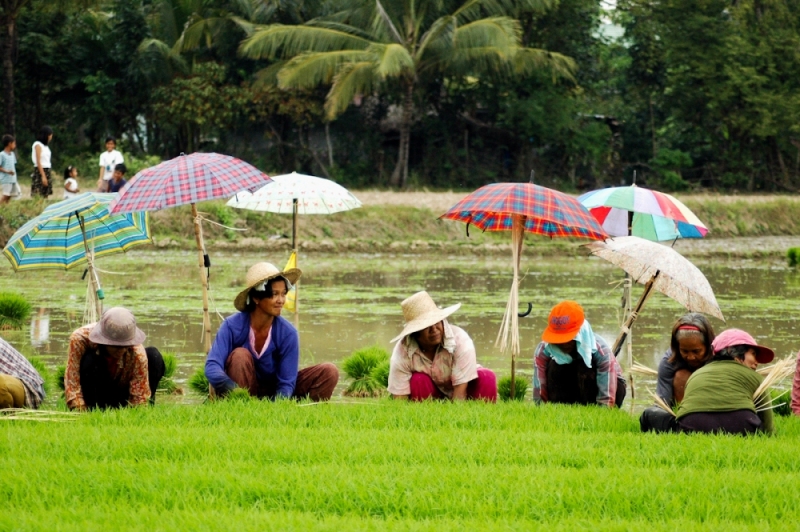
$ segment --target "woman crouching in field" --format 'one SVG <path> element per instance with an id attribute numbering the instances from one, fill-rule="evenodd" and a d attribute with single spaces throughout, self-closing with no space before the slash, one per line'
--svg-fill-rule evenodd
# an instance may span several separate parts
<path id="1" fill-rule="evenodd" d="M 314 401 L 329 400 L 340 377 L 337 367 L 330 363 L 323 363 L 298 371 L 299 359 L 298 333 L 292 324 L 281 315 L 288 291 L 301 275 L 300 269 L 279 270 L 270 263 L 262 262 L 254 265 L 247 272 L 246 281 L 247 287 L 234 299 L 234 307 L 241 312 L 228 317 L 222 324 L 206 361 L 205 370 L 206 376 L 218 395 L 224 395 L 237 387 L 244 388 L 253 396 L 273 399 L 277 397 L 309 398 Z"/>
<path id="2" fill-rule="evenodd" d="M 496 376 L 492 371 L 481 367 L 477 364 L 475 347 L 470 337 L 464 330 L 449 323 L 446 318 L 460 308 L 460 303 L 444 309 L 438 308 L 427 292 L 421 291 L 401 302 L 405 325 L 404 330 L 391 342 L 397 342 L 391 358 L 388 390 L 395 399 L 409 399 L 417 401 L 434 398 L 441 399 L 448 398 L 454 400 L 475 399 L 496 402 L 497 394 Z"/>
<path id="3" fill-rule="evenodd" d="M 686 383 L 693 372 L 702 367 L 713 358 L 712 342 L 716 338 L 713 329 L 705 316 L 698 313 L 688 313 L 677 320 L 672 329 L 670 348 L 663 357 L 658 368 L 657 395 L 666 403 L 670 405 L 678 404 L 683 400 Z"/>
<path id="4" fill-rule="evenodd" d="M 669 431 L 744 434 L 759 432 L 773 433 L 774 428 L 771 408 L 758 412 L 755 405 L 760 400 L 753 397 L 764 378 L 755 371 L 759 363 L 768 363 L 774 359 L 774 353 L 771 349 L 758 345 L 751 335 L 739 329 L 728 329 L 715 338 L 712 344 L 714 355 L 713 360 L 693 373 L 687 383 L 684 397 L 675 416 L 657 407 L 651 407 L 645 410 L 640 418 L 641 431 L 665 432 Z"/>
<path id="5" fill-rule="evenodd" d="M 564 301 L 553 307 L 548 318 L 548 325 L 542 335 L 542 341 L 537 347 L 534 354 L 533 400 L 537 403 L 546 402 L 589 405 L 594 404 L 610 407 L 621 407 L 626 394 L 626 383 L 619 364 L 605 340 L 593 332 L 581 305 L 574 301 Z"/>

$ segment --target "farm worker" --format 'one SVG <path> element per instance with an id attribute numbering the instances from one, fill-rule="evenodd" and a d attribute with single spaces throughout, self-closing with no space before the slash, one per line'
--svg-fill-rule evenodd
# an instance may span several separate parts
<path id="1" fill-rule="evenodd" d="M 645 410 L 640 418 L 641 431 L 665 432 L 669 431 L 744 434 L 759 432 L 773 433 L 773 410 L 757 408 L 756 403 L 761 407 L 768 407 L 768 391 L 754 399 L 754 395 L 764 378 L 755 371 L 759 363 L 769 363 L 774 357 L 773 350 L 757 344 L 751 335 L 739 329 L 729 329 L 719 334 L 712 343 L 714 358 L 707 364 L 693 373 L 687 383 L 684 397 L 675 416 L 657 407 L 651 407 Z"/>
<path id="2" fill-rule="evenodd" d="M 677 320 L 672 329 L 670 347 L 664 355 L 658 367 L 658 377 L 656 393 L 663 401 L 670 405 L 678 404 L 683 400 L 686 383 L 693 372 L 702 367 L 713 358 L 712 342 L 716 338 L 712 327 L 705 316 L 699 313 L 687 313 Z"/>
<path id="3" fill-rule="evenodd" d="M 581 305 L 574 301 L 562 301 L 553 307 L 549 315 L 548 324 L 542 335 L 542 341 L 537 347 L 534 354 L 533 400 L 537 403 L 546 402 L 577 404 L 596 404 L 609 407 L 620 407 L 626 395 L 626 384 L 620 367 L 606 341 L 592 330 Z"/>
<path id="4" fill-rule="evenodd" d="M 43 384 L 43 379 L 27 359 L 6 341 L 0 337 L 0 409 L 9 408 L 39 408 L 46 395 Z"/>
<path id="5" fill-rule="evenodd" d="M 127 405 L 135 406 L 155 402 L 155 392 L 165 371 L 164 360 L 156 347 L 143 347 L 145 333 L 137 327 L 135 317 L 129 310 L 122 307 L 114 307 L 105 311 L 98 322 L 81 327 L 71 334 L 65 378 L 65 395 L 68 407 L 73 410 L 84 410 L 94 408 L 116 408 Z"/>
<path id="6" fill-rule="evenodd" d="M 799 350 L 797 357 L 795 373 L 793 378 L 793 382 L 791 394 L 791 404 L 790 404 L 793 414 L 800 417 L 800 352 Z"/>
<path id="7" fill-rule="evenodd" d="M 460 308 L 460 303 L 443 309 L 439 308 L 426 291 L 421 291 L 404 300 L 401 304 L 405 325 L 401 333 L 390 342 L 396 342 L 391 358 L 388 390 L 395 399 L 409 399 L 417 401 L 434 398 L 441 399 L 447 398 L 452 400 L 479 399 L 490 402 L 496 402 L 497 396 L 496 376 L 493 372 L 477 364 L 475 347 L 469 335 L 462 329 L 449 323 L 446 318 Z"/>
<path id="8" fill-rule="evenodd" d="M 251 396 L 274 399 L 279 397 L 308 398 L 314 401 L 329 400 L 339 379 L 339 372 L 334 364 L 326 363 L 311 366 L 298 371 L 299 363 L 298 331 L 281 314 L 288 292 L 301 276 L 301 271 L 297 267 L 281 271 L 271 263 L 259 262 L 249 269 L 246 276 L 246 288 L 235 297 L 234 306 L 240 312 L 225 319 L 218 332 L 205 364 L 205 373 L 216 394 L 223 396 L 237 387 L 248 390 Z"/>

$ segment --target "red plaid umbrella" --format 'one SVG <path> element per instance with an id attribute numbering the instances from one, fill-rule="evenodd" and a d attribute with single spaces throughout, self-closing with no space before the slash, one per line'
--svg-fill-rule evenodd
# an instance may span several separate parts
<path id="1" fill-rule="evenodd" d="M 235 157 L 214 153 L 194 153 L 180 156 L 139 172 L 121 189 L 117 198 L 109 204 L 109 211 L 113 214 L 127 212 L 152 211 L 191 203 L 199 260 L 203 300 L 205 341 L 206 352 L 211 348 L 211 329 L 208 311 L 208 277 L 206 269 L 211 266 L 203 239 L 201 223 L 196 206 L 199 201 L 228 198 L 244 190 L 253 192 L 271 181 L 270 177 L 253 166 Z"/>
<path id="2" fill-rule="evenodd" d="M 514 274 L 509 300 L 496 343 L 502 351 L 510 350 L 512 359 L 511 374 L 511 397 L 515 392 L 515 363 L 519 350 L 518 315 L 518 293 L 520 258 L 524 232 L 556 237 L 573 237 L 603 240 L 609 237 L 596 220 L 583 205 L 574 198 L 558 191 L 530 183 L 495 183 L 483 187 L 471 193 L 439 218 L 467 222 L 467 235 L 470 223 L 486 231 L 511 231 Z"/>

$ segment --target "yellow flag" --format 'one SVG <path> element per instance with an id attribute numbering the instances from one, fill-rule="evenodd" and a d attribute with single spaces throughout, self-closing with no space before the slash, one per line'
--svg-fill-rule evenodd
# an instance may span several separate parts
<path id="1" fill-rule="evenodd" d="M 296 312 L 296 289 L 293 288 L 288 294 L 285 302 L 284 309 L 292 312 Z M 296 253 L 294 250 L 291 254 L 289 259 L 285 266 L 284 270 L 288 270 L 293 268 L 297 268 L 297 262 Z"/>

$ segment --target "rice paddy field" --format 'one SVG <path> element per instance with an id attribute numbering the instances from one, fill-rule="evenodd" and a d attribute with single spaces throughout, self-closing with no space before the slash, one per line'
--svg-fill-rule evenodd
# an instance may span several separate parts
<path id="1" fill-rule="evenodd" d="M 171 405 L 93 413 L 63 422 L 5 421 L 0 438 L 0 530 L 487 530 L 795 530 L 800 522 L 800 418 L 779 418 L 776 436 L 747 438 L 722 436 L 640 434 L 637 421 L 625 412 L 589 407 L 535 406 L 530 403 L 500 404 L 399 403 L 380 400 L 321 404 L 285 402 L 233 401 L 210 403 L 199 406 Z"/>

